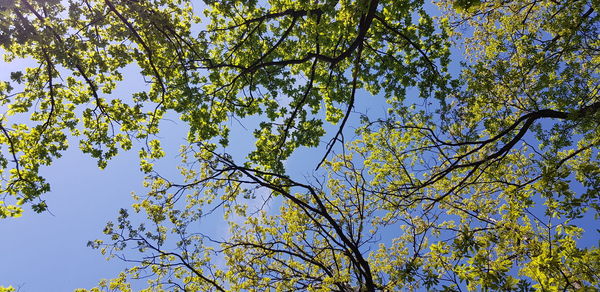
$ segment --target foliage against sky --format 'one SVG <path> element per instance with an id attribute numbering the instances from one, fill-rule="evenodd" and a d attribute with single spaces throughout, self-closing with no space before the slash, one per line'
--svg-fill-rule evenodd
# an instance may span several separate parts
<path id="1" fill-rule="evenodd" d="M 148 194 L 138 194 L 132 211 L 122 210 L 117 221 L 106 226 L 107 239 L 90 242 L 106 254 L 132 259 L 132 268 L 113 280 L 100 283 L 99 290 L 128 290 L 128 279 L 149 275 L 148 289 L 196 291 L 252 290 L 391 291 L 407 288 L 519 290 L 531 287 L 543 290 L 576 290 L 599 285 L 600 253 L 597 245 L 577 245 L 584 231 L 578 218 L 598 219 L 600 178 L 599 153 L 599 19 L 597 1 L 438 1 L 442 16 L 430 17 L 433 8 L 421 1 L 207 1 L 203 14 L 188 1 L 98 0 L 0 1 L 0 41 L 6 61 L 31 57 L 39 66 L 15 72 L 0 87 L 4 110 L 0 125 L 2 180 L 1 218 L 19 216 L 26 205 L 41 213 L 46 207 L 43 197 L 52 184 L 39 175 L 40 166 L 52 164 L 73 140 L 102 167 L 122 150 L 139 150 L 141 171 L 147 173 Z M 153 171 L 153 161 L 165 155 L 156 136 L 164 114 L 173 112 L 189 125 L 188 145 L 182 145 L 182 182 L 174 182 Z M 223 152 L 230 140 L 230 121 L 250 117 L 261 121 L 254 133 L 256 147 L 242 162 Z M 283 162 L 300 147 L 315 147 L 322 160 L 313 179 L 292 179 Z M 355 141 L 343 137 L 357 100 L 382 95 L 388 103 L 385 117 L 362 116 Z M 129 66 L 136 66 L 148 84 L 143 91 L 125 97 L 112 94 Z M 222 210 L 231 231 L 225 239 L 206 235 L 199 227 L 215 209 Z M 449 70 L 451 51 L 464 61 L 458 70 Z M 139 227 L 128 212 L 147 213 L 147 222 Z M 326 123 L 334 124 L 334 131 L 325 136 Z"/>

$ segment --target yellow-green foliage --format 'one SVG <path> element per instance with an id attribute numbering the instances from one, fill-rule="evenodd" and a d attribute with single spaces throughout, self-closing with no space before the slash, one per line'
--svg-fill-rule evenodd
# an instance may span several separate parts
<path id="1" fill-rule="evenodd" d="M 410 290 L 563 291 L 593 289 L 600 285 L 600 253 L 595 243 L 582 244 L 582 238 L 595 230 L 585 230 L 583 222 L 600 217 L 600 115 L 600 39 L 599 5 L 597 0 L 567 1 L 538 0 L 435 1 L 442 13 L 423 1 L 369 0 L 285 1 L 207 1 L 205 6 L 186 0 L 26 0 L 0 3 L 0 43 L 6 63 L 27 57 L 37 64 L 14 73 L 0 84 L 0 218 L 20 216 L 27 207 L 42 213 L 47 207 L 43 196 L 51 186 L 39 173 L 73 144 L 96 159 L 101 168 L 122 151 L 137 150 L 148 193 L 135 195 L 132 210 L 122 209 L 117 219 L 104 228 L 107 238 L 88 243 L 108 257 L 130 259 L 132 267 L 112 280 L 103 280 L 92 291 L 131 291 L 130 281 L 143 278 L 149 291 L 391 291 Z M 168 158 L 158 132 L 165 115 L 179 117 L 189 128 L 179 168 L 183 182 L 176 182 L 156 172 L 155 161 Z M 302 147 L 324 159 L 312 178 L 294 176 L 311 170 L 289 170 L 284 166 Z M 253 131 L 255 146 L 242 161 L 226 152 L 238 142 L 234 126 Z M 384 116 L 354 113 L 356 107 L 381 97 L 386 99 Z M 133 74 L 146 82 L 126 93 L 119 92 Z M 230 230 L 214 231 L 218 223 Z"/>

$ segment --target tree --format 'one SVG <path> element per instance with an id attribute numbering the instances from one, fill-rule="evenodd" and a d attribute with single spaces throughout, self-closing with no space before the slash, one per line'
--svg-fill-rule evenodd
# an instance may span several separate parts
<path id="1" fill-rule="evenodd" d="M 158 123 L 165 112 L 174 111 L 190 125 L 189 142 L 211 142 L 227 145 L 229 129 L 225 121 L 257 115 L 264 119 L 256 131 L 257 148 L 249 157 L 250 161 L 282 173 L 282 162 L 298 146 L 316 146 L 323 135 L 322 120 L 345 125 L 358 88 L 368 86 L 374 94 L 383 89 L 390 95 L 405 96 L 405 87 L 418 85 L 424 89 L 423 95 L 429 94 L 436 84 L 445 82 L 433 61 L 439 59 L 445 64 L 448 60 L 447 38 L 443 32 L 435 32 L 430 19 L 419 3 L 408 3 L 396 7 L 386 2 L 345 3 L 338 8 L 335 1 L 317 5 L 277 2 L 268 8 L 255 1 L 234 1 L 212 2 L 206 16 L 211 22 L 206 29 L 193 35 L 198 20 L 190 3 L 183 1 L 82 1 L 70 1 L 67 8 L 59 1 L 16 1 L 3 4 L 2 44 L 6 59 L 31 58 L 38 61 L 39 67 L 12 73 L 10 82 L 2 83 L 3 103 L 10 107 L 5 118 L 22 113 L 30 113 L 29 122 L 3 128 L 3 143 L 6 147 L 2 161 L 5 171 L 4 192 L 15 196 L 16 204 L 4 203 L 3 217 L 19 214 L 21 205 L 32 202 L 36 211 L 44 211 L 44 201 L 38 197 L 50 187 L 38 173 L 39 166 L 48 164 L 69 146 L 65 144 L 67 133 L 79 138 L 80 149 L 98 159 L 100 168 L 121 149 L 129 150 L 134 139 L 148 140 L 140 154 L 143 171 L 150 172 L 152 167 L 146 160 L 161 157 L 159 140 L 149 141 L 159 131 Z M 124 77 L 122 73 L 131 64 L 138 67 L 149 86 L 127 98 L 116 98 L 109 95 Z M 412 13 L 422 14 L 420 23 L 412 24 Z M 367 32 L 378 41 L 364 42 Z M 330 144 L 341 138 L 339 131 Z M 385 80 L 401 81 L 393 84 Z M 22 89 L 11 94 L 13 88 Z M 391 24 L 392 19 L 402 23 Z"/>
<path id="2" fill-rule="evenodd" d="M 330 1 L 310 3 L 290 1 L 206 1 L 208 25 L 199 32 L 194 9 L 186 1 L 72 1 L 67 14 L 59 1 L 25 1 L 3 4 L 2 45 L 9 57 L 33 57 L 41 66 L 11 76 L 24 90 L 3 99 L 13 113 L 31 113 L 30 125 L 1 126 L 12 167 L 4 189 L 18 201 L 2 208 L 3 217 L 19 214 L 19 206 L 37 200 L 33 210 L 44 211 L 42 195 L 50 186 L 36 173 L 40 165 L 48 164 L 66 148 L 66 131 L 83 136 L 79 148 L 97 158 L 101 167 L 121 149 L 130 149 L 136 139 L 144 141 L 139 157 L 150 192 L 137 196 L 133 211 L 147 215 L 146 224 L 137 224 L 126 209 L 104 231 L 110 239 L 89 242 L 92 247 L 135 264 L 113 281 L 102 281 L 97 289 L 128 291 L 128 278 L 147 277 L 150 289 L 194 291 L 256 290 L 379 291 L 422 288 L 444 290 L 564 290 L 591 289 L 600 283 L 599 246 L 581 246 L 582 218 L 597 220 L 600 211 L 599 112 L 598 2 L 594 1 L 439 1 L 443 15 L 434 19 L 423 1 Z M 184 183 L 173 182 L 152 170 L 152 160 L 163 156 L 156 134 L 161 117 L 172 110 L 191 126 L 187 146 L 182 149 Z M 325 134 L 324 121 L 337 124 L 313 178 L 294 179 L 283 163 L 299 146 L 317 147 Z M 223 151 L 229 139 L 227 120 L 255 116 L 263 121 L 255 131 L 256 147 L 242 163 Z M 343 136 L 357 99 L 382 94 L 389 103 L 386 117 L 362 116 L 356 139 L 347 143 Z M 127 99 L 104 99 L 124 76 L 120 73 L 128 64 L 136 64 L 149 82 L 148 89 Z M 231 232 L 217 236 L 202 228 L 202 223 L 215 215 L 221 209 Z M 450 69 L 450 48 L 465 49 L 460 69 Z M 4 83 L 3 92 L 8 92 L 12 85 Z"/>

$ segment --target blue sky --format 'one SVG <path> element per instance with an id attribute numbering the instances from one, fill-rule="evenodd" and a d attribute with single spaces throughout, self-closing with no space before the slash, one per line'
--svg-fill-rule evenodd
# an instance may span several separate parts
<path id="1" fill-rule="evenodd" d="M 109 162 L 108 167 L 103 170 L 99 169 L 95 160 L 79 151 L 77 139 L 69 138 L 70 147 L 61 158 L 55 160 L 52 165 L 42 169 L 42 174 L 51 184 L 51 192 L 43 195 L 51 212 L 36 214 L 28 208 L 21 218 L 13 219 L 4 219 L 0 221 L 0 234 L 4 235 L 0 243 L 0 286 L 20 287 L 20 291 L 71 291 L 76 288 L 90 288 L 95 286 L 101 278 L 113 278 L 127 267 L 126 263 L 116 260 L 106 261 L 105 256 L 87 246 L 88 241 L 102 237 L 102 230 L 107 222 L 116 218 L 119 209 L 128 207 L 132 203 L 131 192 L 143 193 L 142 181 L 144 176 L 139 170 L 137 147 L 128 152 L 123 152 Z M 161 122 L 162 131 L 158 136 L 166 147 L 167 155 L 160 164 L 160 168 L 165 175 L 176 175 L 176 157 L 179 145 L 185 143 L 186 125 L 175 118 Z M 112 96 L 127 96 L 128 93 L 142 89 L 144 83 L 136 68 L 127 68 L 124 80 Z M 31 61 L 18 60 L 10 64 L 0 63 L 0 80 L 7 80 L 10 72 L 22 69 L 27 66 L 35 66 Z"/>
<path id="2" fill-rule="evenodd" d="M 115 217 L 116 211 L 131 201 L 129 193 L 134 190 L 140 190 L 142 178 L 137 166 L 136 156 L 131 153 L 120 155 L 103 171 L 99 170 L 94 160 L 84 155 L 76 148 L 72 148 L 52 166 L 44 171 L 48 180 L 52 183 L 52 191 L 44 196 L 52 213 L 36 214 L 30 211 L 20 218 L 3 220 L 0 225 L 0 233 L 6 236 L 0 242 L 0 284 L 21 287 L 21 291 L 70 291 L 78 287 L 92 288 L 99 279 L 116 275 L 127 265 L 119 261 L 106 262 L 100 253 L 87 247 L 87 241 L 98 237 L 107 221 Z"/>

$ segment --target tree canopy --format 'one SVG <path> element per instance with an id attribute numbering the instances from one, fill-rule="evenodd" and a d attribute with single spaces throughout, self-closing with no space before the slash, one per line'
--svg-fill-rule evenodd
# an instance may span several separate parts
<path id="1" fill-rule="evenodd" d="M 600 3 L 595 0 L 395 1 L 391 0 L 331 1 L 206 1 L 202 4 L 183 0 L 0 0 L 0 44 L 5 62 L 32 60 L 37 66 L 10 73 L 10 79 L 0 82 L 0 135 L 2 176 L 0 218 L 21 216 L 25 207 L 44 213 L 51 184 L 40 175 L 40 167 L 50 165 L 74 142 L 102 168 L 121 151 L 138 150 L 148 192 L 134 195 L 135 205 L 121 210 L 117 219 L 104 228 L 107 237 L 88 243 L 108 256 L 130 261 L 132 267 L 112 280 L 103 280 L 91 291 L 131 291 L 130 281 L 145 281 L 149 291 L 173 290 L 184 291 L 393 291 L 405 289 L 441 290 L 561 291 L 593 289 L 600 284 L 600 251 L 597 244 L 582 241 L 584 234 L 598 237 L 600 230 L 586 230 L 584 220 L 597 222 L 600 215 L 600 68 Z M 181 146 L 181 182 L 155 171 L 153 164 L 165 155 L 158 137 L 161 119 L 175 114 L 188 125 L 187 144 Z M 254 147 L 243 160 L 228 151 L 234 121 L 255 120 Z M 300 177 L 284 165 L 302 147 L 320 156 L 312 177 Z M 370 100 L 377 96 L 385 98 L 386 115 L 377 116 L 354 111 L 359 100 Z M 130 73 L 144 79 L 140 92 L 121 93 Z M 203 224 L 221 215 L 228 234 L 215 234 Z"/>

